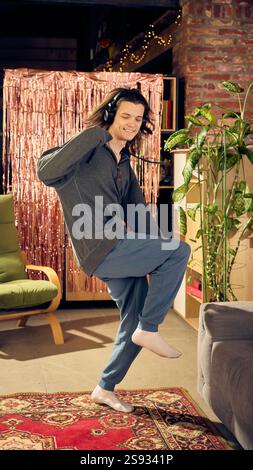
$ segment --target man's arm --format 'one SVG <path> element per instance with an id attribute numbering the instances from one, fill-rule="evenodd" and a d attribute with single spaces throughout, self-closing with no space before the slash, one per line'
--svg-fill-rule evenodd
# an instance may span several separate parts
<path id="1" fill-rule="evenodd" d="M 60 180 L 65 178 L 70 173 L 77 163 L 83 159 L 88 158 L 91 151 L 95 149 L 98 145 L 103 144 L 112 139 L 112 137 L 109 132 L 97 126 L 85 130 L 76 135 L 63 145 L 63 146 L 50 149 L 44 152 L 37 163 L 37 177 L 46 184 L 54 186 L 55 183 Z"/>

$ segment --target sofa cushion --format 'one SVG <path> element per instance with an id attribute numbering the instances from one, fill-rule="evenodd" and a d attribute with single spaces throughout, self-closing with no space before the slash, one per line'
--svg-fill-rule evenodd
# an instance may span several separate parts
<path id="1" fill-rule="evenodd" d="M 50 301 L 56 296 L 58 291 L 56 286 L 50 281 L 24 279 L 22 280 L 11 281 L 5 283 L 0 286 L 0 309 L 16 309 L 28 307 L 37 306 Z"/>
<path id="2" fill-rule="evenodd" d="M 201 310 L 200 319 L 201 325 L 213 341 L 217 341 L 239 339 L 253 339 L 253 301 L 232 301 L 228 302 L 215 302 L 203 304 L 201 306 Z"/>

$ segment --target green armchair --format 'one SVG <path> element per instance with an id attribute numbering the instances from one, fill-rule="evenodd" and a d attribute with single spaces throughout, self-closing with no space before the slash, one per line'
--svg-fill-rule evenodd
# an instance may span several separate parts
<path id="1" fill-rule="evenodd" d="M 59 321 L 53 313 L 58 308 L 61 298 L 61 288 L 59 279 L 56 273 L 52 268 L 48 267 L 32 265 L 28 263 L 25 253 L 20 248 L 15 222 L 13 194 L 9 193 L 5 195 L 0 195 L 0 320 L 15 319 L 20 319 L 18 326 L 24 326 L 30 316 L 37 314 L 46 314 L 51 327 L 55 344 L 63 344 L 64 340 L 62 330 Z M 33 280 L 28 278 L 27 270 L 40 271 L 46 274 L 48 280 Z"/>

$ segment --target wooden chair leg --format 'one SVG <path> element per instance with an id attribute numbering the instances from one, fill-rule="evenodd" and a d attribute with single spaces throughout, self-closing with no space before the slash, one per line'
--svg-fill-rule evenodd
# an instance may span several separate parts
<path id="1" fill-rule="evenodd" d="M 30 316 L 25 316 L 21 318 L 18 322 L 18 326 L 21 327 L 25 327 L 26 324 L 29 317 Z"/>
<path id="2" fill-rule="evenodd" d="M 64 344 L 64 339 L 62 329 L 60 324 L 56 316 L 51 313 L 48 313 L 47 316 L 49 320 L 55 344 L 57 345 Z"/>

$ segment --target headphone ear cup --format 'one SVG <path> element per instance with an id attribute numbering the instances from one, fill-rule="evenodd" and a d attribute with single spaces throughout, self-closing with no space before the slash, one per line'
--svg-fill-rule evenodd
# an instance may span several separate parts
<path id="1" fill-rule="evenodd" d="M 104 113 L 103 117 L 104 121 L 108 124 L 111 124 L 113 121 L 115 115 L 115 111 L 112 111 L 112 106 L 110 102 L 109 104 L 105 110 L 104 109 Z"/>
<path id="2" fill-rule="evenodd" d="M 115 111 L 109 111 L 108 113 L 108 117 L 107 122 L 108 124 L 112 124 L 113 121 L 115 116 Z"/>

